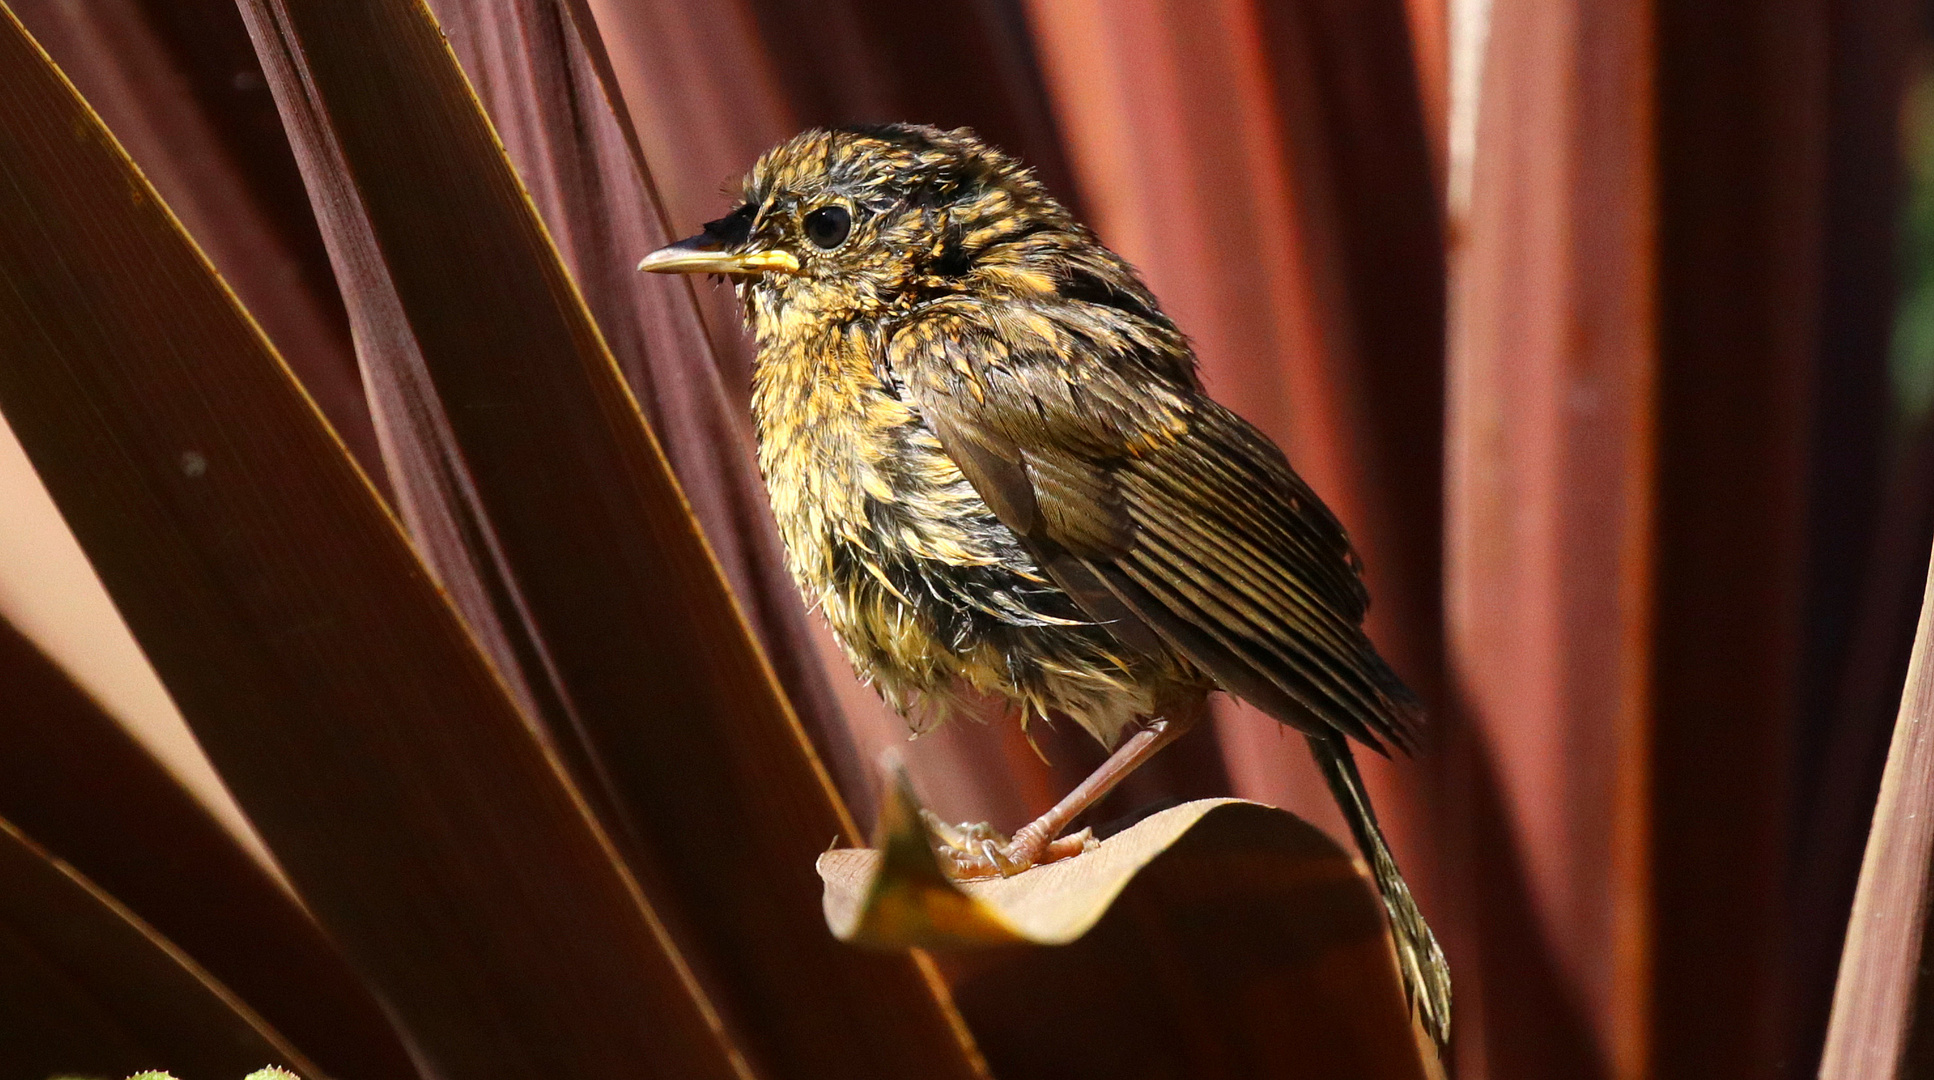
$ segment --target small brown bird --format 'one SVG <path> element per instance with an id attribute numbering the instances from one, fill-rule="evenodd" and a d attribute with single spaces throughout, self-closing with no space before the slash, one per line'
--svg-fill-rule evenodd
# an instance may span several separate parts
<path id="1" fill-rule="evenodd" d="M 695 236 L 647 256 L 641 270 L 732 275 L 758 345 L 753 401 L 761 464 L 793 573 L 808 601 L 825 615 L 855 667 L 903 714 L 921 704 L 946 710 L 965 691 L 1008 700 L 1022 717 L 1068 716 L 1116 752 L 1095 775 L 1009 842 L 977 826 L 950 852 L 961 875 L 1012 873 L 1083 847 L 1060 833 L 1134 767 L 1186 730 L 1211 691 L 1230 691 L 1304 734 L 1380 887 L 1413 1004 L 1440 1042 L 1447 1037 L 1450 990 L 1445 962 L 1382 838 L 1347 740 L 1409 749 L 1421 710 L 1360 629 L 1369 601 L 1346 532 L 1265 435 L 1205 395 L 1190 346 L 1125 260 L 1100 244 L 1017 162 L 963 130 L 893 125 L 805 132 L 765 154 L 745 181 L 742 205 Z"/>

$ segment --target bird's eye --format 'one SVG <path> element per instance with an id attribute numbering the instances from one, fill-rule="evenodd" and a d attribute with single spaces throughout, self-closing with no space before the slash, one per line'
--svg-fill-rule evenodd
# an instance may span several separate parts
<path id="1" fill-rule="evenodd" d="M 804 227 L 807 236 L 815 246 L 827 250 L 836 248 L 845 241 L 851 229 L 851 216 L 847 209 L 838 205 L 828 205 L 813 211 L 804 218 Z"/>

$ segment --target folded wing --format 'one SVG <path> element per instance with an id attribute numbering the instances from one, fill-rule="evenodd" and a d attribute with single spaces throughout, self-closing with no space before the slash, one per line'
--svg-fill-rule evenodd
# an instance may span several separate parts
<path id="1" fill-rule="evenodd" d="M 889 372 L 997 517 L 1026 541 L 1045 569 L 1096 620 L 1110 626 L 1127 646 L 1151 651 L 1165 646 L 1183 655 L 1229 690 L 1279 719 L 1312 734 L 1343 732 L 1380 751 L 1388 743 L 1410 748 L 1419 714 L 1415 700 L 1377 654 L 1360 627 L 1368 602 L 1345 531 L 1265 436 L 1200 392 L 1181 336 L 1168 326 L 1093 305 L 1057 299 L 1003 303 L 997 312 L 967 297 L 933 302 L 897 326 L 888 344 Z"/>

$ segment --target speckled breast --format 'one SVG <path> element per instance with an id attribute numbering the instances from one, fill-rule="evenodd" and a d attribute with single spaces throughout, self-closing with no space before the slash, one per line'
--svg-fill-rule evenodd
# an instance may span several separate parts
<path id="1" fill-rule="evenodd" d="M 760 462 L 792 571 L 809 603 L 820 609 L 862 675 L 871 679 L 903 712 L 917 697 L 945 697 L 960 683 L 1046 710 L 1072 707 L 1053 672 L 1080 669 L 1094 671 L 1099 692 L 1130 678 L 1113 637 L 1086 617 L 1068 596 L 1046 579 L 1017 537 L 995 518 L 913 407 L 901 398 L 882 362 L 878 340 L 863 327 L 848 326 L 804 341 L 763 341 L 754 381 L 754 411 Z"/>

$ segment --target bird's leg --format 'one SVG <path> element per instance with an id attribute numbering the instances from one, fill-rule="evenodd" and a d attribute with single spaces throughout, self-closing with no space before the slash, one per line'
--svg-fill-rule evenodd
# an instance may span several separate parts
<path id="1" fill-rule="evenodd" d="M 1126 777 L 1160 750 L 1189 730 L 1199 713 L 1187 710 L 1176 717 L 1156 719 L 1128 739 L 1100 766 L 1045 814 L 1016 832 L 1006 854 L 1011 862 L 1026 866 L 1079 852 L 1081 848 L 1061 854 L 1054 854 L 1054 846 L 1061 832 L 1087 809 L 1106 796 Z"/>
<path id="2" fill-rule="evenodd" d="M 951 876 L 960 879 L 1011 876 L 1036 865 L 1080 854 L 1095 844 L 1089 829 L 1065 838 L 1059 833 L 1157 752 L 1192 728 L 1203 712 L 1198 708 L 1183 708 L 1168 717 L 1156 719 L 1125 741 L 1107 760 L 1045 814 L 1016 832 L 1011 841 L 1000 845 L 997 834 L 984 826 L 965 827 L 955 836 L 942 835 L 950 847 L 945 851 Z"/>

